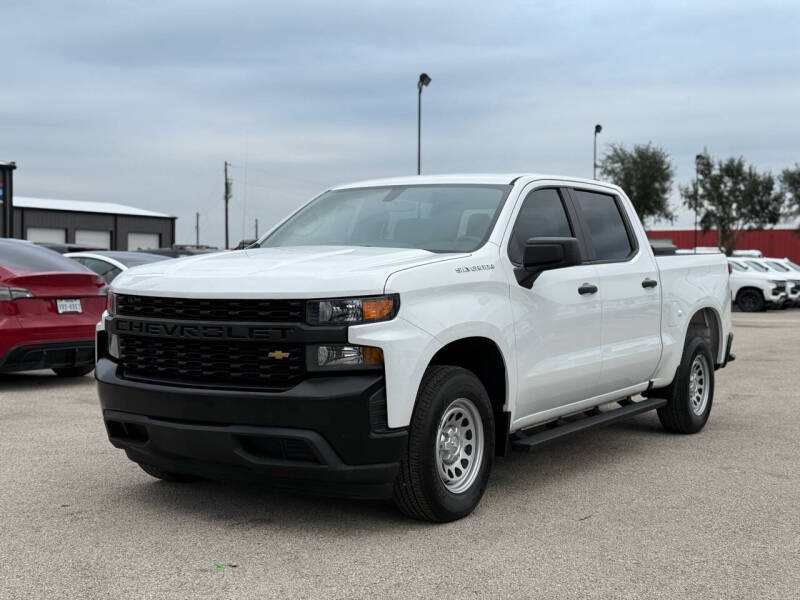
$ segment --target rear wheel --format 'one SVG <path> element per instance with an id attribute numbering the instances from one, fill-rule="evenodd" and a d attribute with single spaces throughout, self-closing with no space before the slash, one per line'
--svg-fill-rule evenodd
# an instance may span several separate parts
<path id="1" fill-rule="evenodd" d="M 701 337 L 692 337 L 686 344 L 681 362 L 673 382 L 665 391 L 668 402 L 665 406 L 658 409 L 658 416 L 663 427 L 668 431 L 685 434 L 696 433 L 704 427 L 709 417 L 713 401 L 714 387 L 714 375 L 712 354 L 705 339 Z"/>
<path id="2" fill-rule="evenodd" d="M 477 505 L 485 490 L 492 464 L 494 445 L 494 420 L 490 399 L 480 380 L 468 370 L 452 366 L 433 366 L 428 369 L 421 384 L 410 428 L 407 454 L 401 461 L 401 470 L 395 483 L 394 496 L 395 502 L 400 510 L 413 518 L 436 522 L 454 521 L 470 514 Z"/>
<path id="3" fill-rule="evenodd" d="M 78 377 L 86 375 L 94 370 L 94 366 L 90 364 L 90 366 L 72 367 L 52 368 L 55 374 L 60 377 Z"/>
<path id="4" fill-rule="evenodd" d="M 186 483 L 196 481 L 200 479 L 199 477 L 191 475 L 172 472 L 164 470 L 154 466 L 142 463 L 137 463 L 143 471 L 155 478 L 170 482 L 181 483 Z"/>
<path id="5" fill-rule="evenodd" d="M 765 308 L 765 304 L 763 296 L 759 291 L 747 289 L 738 293 L 736 302 L 740 310 L 744 312 L 762 312 Z"/>

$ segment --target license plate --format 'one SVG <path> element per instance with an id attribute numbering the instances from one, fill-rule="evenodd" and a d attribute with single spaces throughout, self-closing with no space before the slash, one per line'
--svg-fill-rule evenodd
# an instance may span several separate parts
<path id="1" fill-rule="evenodd" d="M 56 300 L 57 310 L 59 314 L 72 313 L 82 313 L 82 307 L 80 299 L 60 299 Z"/>

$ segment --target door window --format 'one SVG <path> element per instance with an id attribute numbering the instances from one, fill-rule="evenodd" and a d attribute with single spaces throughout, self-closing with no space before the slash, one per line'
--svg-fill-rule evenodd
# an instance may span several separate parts
<path id="1" fill-rule="evenodd" d="M 509 244 L 508 253 L 510 260 L 517 265 L 522 263 L 525 244 L 530 238 L 543 237 L 574 237 L 559 191 L 552 188 L 536 189 L 529 193 L 525 199 L 516 220 Z"/>
<path id="2" fill-rule="evenodd" d="M 577 205 L 582 217 L 582 222 L 586 228 L 586 233 L 594 249 L 594 259 L 600 261 L 615 261 L 625 259 L 631 255 L 634 249 L 619 207 L 614 196 L 579 190 L 573 190 Z"/>

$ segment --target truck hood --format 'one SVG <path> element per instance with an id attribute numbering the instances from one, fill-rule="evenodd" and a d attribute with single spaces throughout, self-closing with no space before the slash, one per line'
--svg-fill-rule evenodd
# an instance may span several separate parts
<path id="1" fill-rule="evenodd" d="M 417 249 L 363 247 L 307 246 L 307 247 L 261 248 L 200 255 L 173 260 L 157 262 L 123 271 L 114 281 L 111 287 L 115 293 L 161 296 L 217 298 L 299 298 L 378 294 L 383 292 L 387 278 L 393 273 L 408 268 L 465 256 L 464 254 L 439 254 Z"/>

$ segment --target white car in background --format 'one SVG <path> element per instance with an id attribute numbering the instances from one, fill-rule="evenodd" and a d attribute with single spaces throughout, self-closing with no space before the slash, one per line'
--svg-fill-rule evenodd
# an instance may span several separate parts
<path id="1" fill-rule="evenodd" d="M 787 259 L 765 258 L 759 259 L 746 259 L 744 262 L 753 267 L 762 267 L 778 276 L 787 280 L 786 293 L 787 291 L 787 301 L 786 306 L 796 306 L 800 305 L 800 266 L 797 270 L 791 266 L 792 262 Z"/>
<path id="2" fill-rule="evenodd" d="M 82 264 L 104 278 L 106 283 L 110 283 L 120 273 L 130 268 L 159 261 L 168 260 L 172 257 L 142 252 L 124 251 L 98 251 L 67 252 L 63 255 Z"/>
<path id="3" fill-rule="evenodd" d="M 735 258 L 728 258 L 728 262 L 731 268 L 730 283 L 732 298 L 742 312 L 759 312 L 769 308 L 780 308 L 787 302 L 786 279 L 763 266 L 749 265 L 749 261 L 755 259 Z"/>

